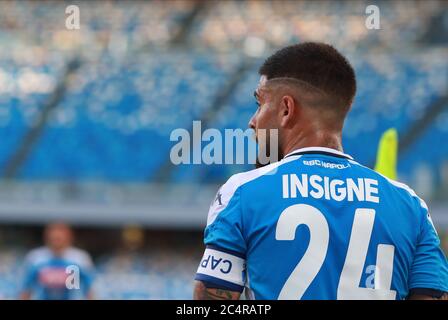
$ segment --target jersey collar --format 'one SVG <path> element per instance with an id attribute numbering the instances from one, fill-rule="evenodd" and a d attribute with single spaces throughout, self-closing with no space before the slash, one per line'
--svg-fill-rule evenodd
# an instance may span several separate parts
<path id="1" fill-rule="evenodd" d="M 325 147 L 305 147 L 307 148 L 303 148 L 297 149 L 287 154 L 284 158 L 300 155 L 307 154 L 322 154 L 331 156 L 353 160 L 353 158 L 349 155 L 334 149 Z"/>

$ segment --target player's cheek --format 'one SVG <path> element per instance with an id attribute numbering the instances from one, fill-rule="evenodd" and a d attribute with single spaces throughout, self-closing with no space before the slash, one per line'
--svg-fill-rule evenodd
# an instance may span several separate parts
<path id="1" fill-rule="evenodd" d="M 268 128 L 266 126 L 269 122 L 269 113 L 265 105 L 262 105 L 258 110 L 256 116 L 256 124 L 258 129 L 264 129 Z"/>

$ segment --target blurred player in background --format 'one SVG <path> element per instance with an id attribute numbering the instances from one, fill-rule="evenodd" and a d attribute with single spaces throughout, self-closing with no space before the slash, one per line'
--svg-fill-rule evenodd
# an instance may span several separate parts
<path id="1" fill-rule="evenodd" d="M 90 255 L 85 251 L 72 246 L 73 240 L 73 233 L 70 227 L 63 223 L 56 223 L 48 225 L 45 229 L 44 236 L 45 246 L 35 249 L 28 253 L 25 259 L 25 275 L 23 288 L 20 299 L 58 300 L 85 299 L 93 299 L 92 287 L 93 273 L 93 264 Z M 79 287 L 71 287 L 66 284 L 70 281 L 69 276 L 74 274 L 71 268 L 76 265 L 76 270 L 79 270 L 79 282 Z"/>
<path id="2" fill-rule="evenodd" d="M 354 70 L 347 60 L 332 46 L 310 42 L 284 48 L 268 58 L 259 70 L 261 78 L 255 94 L 258 108 L 248 125 L 255 130 L 258 145 L 269 147 L 269 141 L 263 141 L 259 129 L 277 129 L 280 161 L 251 171 L 234 175 L 223 185 L 210 209 L 205 232 L 205 253 L 197 271 L 194 298 L 199 299 L 238 299 L 245 286 L 250 299 L 446 299 L 448 288 L 448 267 L 446 258 L 440 248 L 440 241 L 429 215 L 427 205 L 408 187 L 361 165 L 343 151 L 341 138 L 345 118 L 351 107 L 356 91 L 356 80 Z"/>

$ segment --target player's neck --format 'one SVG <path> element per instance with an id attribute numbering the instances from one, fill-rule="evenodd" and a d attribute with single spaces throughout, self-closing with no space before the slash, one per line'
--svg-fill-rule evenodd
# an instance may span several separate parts
<path id="1" fill-rule="evenodd" d="M 54 256 L 60 257 L 64 255 L 64 252 L 68 249 L 65 247 L 63 248 L 51 248 L 51 252 L 52 251 Z"/>
<path id="2" fill-rule="evenodd" d="M 337 133 L 317 133 L 319 134 L 307 135 L 298 135 L 296 139 L 291 140 L 284 146 L 282 154 L 287 155 L 295 150 L 310 147 L 323 147 L 337 150 L 343 152 L 342 142 L 341 135 Z"/>

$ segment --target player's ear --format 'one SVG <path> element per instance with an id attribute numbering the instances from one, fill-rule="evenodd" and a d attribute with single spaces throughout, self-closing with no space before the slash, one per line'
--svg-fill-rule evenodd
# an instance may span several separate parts
<path id="1" fill-rule="evenodd" d="M 294 120 L 297 115 L 298 110 L 297 110 L 295 101 L 293 97 L 289 95 L 286 95 L 281 98 L 279 111 L 280 123 L 281 127 L 290 127 L 294 124 Z"/>

